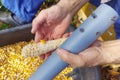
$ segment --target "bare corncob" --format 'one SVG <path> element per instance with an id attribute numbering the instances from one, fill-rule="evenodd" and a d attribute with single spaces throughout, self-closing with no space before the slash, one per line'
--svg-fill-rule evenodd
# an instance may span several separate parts
<path id="1" fill-rule="evenodd" d="M 42 42 L 36 43 L 29 44 L 23 47 L 22 52 L 22 56 L 27 57 L 32 57 L 37 56 L 41 54 L 44 54 L 50 51 L 54 50 L 60 46 L 67 38 L 60 38 L 62 39 L 50 40 L 45 43 L 47 44 L 45 44 L 40 43 Z"/>

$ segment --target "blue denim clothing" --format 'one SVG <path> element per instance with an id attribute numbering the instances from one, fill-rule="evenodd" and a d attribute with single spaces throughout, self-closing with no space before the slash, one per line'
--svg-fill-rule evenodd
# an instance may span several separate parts
<path id="1" fill-rule="evenodd" d="M 120 0 L 112 0 L 106 3 L 107 4 L 116 10 L 120 16 Z M 115 26 L 114 29 L 115 27 L 116 37 L 118 39 L 120 39 L 120 17 L 116 22 L 114 26 Z M 99 6 L 101 1 L 102 0 L 90 0 L 90 4 L 91 3 L 96 6 Z"/>
<path id="2" fill-rule="evenodd" d="M 89 2 L 97 7 L 100 5 L 101 1 L 102 0 L 89 0 Z"/>
<path id="3" fill-rule="evenodd" d="M 34 16 L 37 12 L 40 6 L 45 0 L 13 0 L 15 1 L 9 0 L 2 0 L 3 5 L 16 15 L 22 20 L 24 20 L 26 22 L 31 22 L 34 17 Z M 120 0 L 112 0 L 109 2 L 105 4 L 107 4 L 114 8 L 118 13 L 120 16 Z M 115 24 L 115 29 L 117 38 L 120 38 L 120 18 Z M 91 3 L 96 6 L 99 6 L 101 1 L 102 0 L 90 0 L 90 4 Z"/>
<path id="4" fill-rule="evenodd" d="M 22 20 L 24 20 L 26 22 L 31 22 L 33 19 L 38 10 L 42 4 L 45 0 L 2 0 L 2 4 L 17 16 Z"/>

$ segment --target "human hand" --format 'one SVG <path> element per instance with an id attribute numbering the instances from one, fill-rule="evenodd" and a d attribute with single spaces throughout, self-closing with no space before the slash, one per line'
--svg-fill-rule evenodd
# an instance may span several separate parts
<path id="1" fill-rule="evenodd" d="M 51 40 L 49 39 L 54 39 L 62 37 L 62 36 L 69 26 L 72 19 L 72 15 L 71 17 L 70 13 L 67 12 L 67 10 L 65 10 L 59 6 L 58 5 L 54 5 L 56 6 L 53 6 L 47 9 L 41 11 L 38 16 L 34 19 L 32 24 L 33 28 L 32 26 L 32 31 L 30 32 L 35 33 L 35 42 L 39 42 L 41 40 L 39 39 Z"/>
<path id="2" fill-rule="evenodd" d="M 51 55 L 53 51 L 48 52 L 50 53 L 40 55 L 40 59 L 42 60 L 46 59 Z M 73 32 L 68 32 L 70 33 L 65 33 L 62 37 L 62 38 L 66 38 L 70 36 L 72 33 Z"/>
<path id="3" fill-rule="evenodd" d="M 92 45 L 87 49 L 83 51 L 76 55 L 71 53 L 67 51 L 62 49 L 58 49 L 57 52 L 57 53 L 61 58 L 61 59 L 69 64 L 74 67 L 83 67 L 85 66 L 90 67 L 99 65 L 108 64 L 120 64 L 120 40 L 118 39 L 119 40 L 105 41 L 101 41 L 103 42 L 98 41 L 94 42 L 94 44 Z"/>

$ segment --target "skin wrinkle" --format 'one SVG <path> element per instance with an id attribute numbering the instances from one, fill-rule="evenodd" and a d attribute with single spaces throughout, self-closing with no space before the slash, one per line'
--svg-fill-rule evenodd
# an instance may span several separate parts
<path id="1" fill-rule="evenodd" d="M 120 59 L 119 61 L 120 57 L 119 59 L 120 53 L 119 55 L 120 49 L 119 44 L 120 46 L 120 40 L 114 40 L 112 41 L 103 42 L 102 49 L 105 54 L 104 54 L 103 58 L 105 59 L 106 63 L 120 63 Z"/>
<path id="2" fill-rule="evenodd" d="M 79 59 L 79 64 L 83 64 L 81 65 L 84 66 L 86 66 L 87 62 L 84 58 L 83 54 L 78 54 L 80 58 Z M 81 66 L 77 66 L 80 67 L 81 67 Z"/>
<path id="3" fill-rule="evenodd" d="M 57 13 L 54 12 L 53 10 L 52 12 L 50 11 L 51 14 L 53 13 L 54 14 L 60 13 L 58 14 L 62 14 L 60 15 L 62 16 L 56 15 L 54 17 L 51 15 L 48 16 L 47 19 L 49 20 L 47 20 L 49 24 L 50 21 L 53 25 L 55 23 L 52 21 L 56 21 L 54 22 L 61 24 L 58 22 L 62 21 L 63 18 L 67 16 L 66 15 L 65 13 L 68 13 L 65 9 L 58 5 L 56 5 L 55 8 L 58 9 L 59 9 Z"/>
<path id="4" fill-rule="evenodd" d="M 96 52 L 97 53 L 98 53 L 96 56 L 96 60 L 93 59 L 93 62 L 90 64 L 94 64 L 88 67 L 97 66 L 98 65 L 97 61 L 98 62 L 102 64 L 104 63 L 103 60 L 102 58 L 101 60 L 102 53 L 102 49 L 100 47 L 102 46 L 97 47 L 99 46 L 95 47 L 94 48 Z"/>
<path id="5" fill-rule="evenodd" d="M 76 68 L 76 67 L 80 67 L 78 64 L 78 63 L 82 65 L 84 65 L 84 61 L 83 63 L 81 58 L 78 57 L 80 56 L 76 56 L 77 61 L 74 62 L 76 63 L 72 62 L 74 63 L 70 63 L 74 65 L 71 65 L 71 67 Z M 76 65 L 77 66 L 75 66 L 75 65 Z"/>
<path id="6" fill-rule="evenodd" d="M 94 46 L 88 49 L 91 49 L 90 51 L 92 51 L 93 53 L 98 53 L 94 55 L 91 54 L 92 56 L 97 56 L 92 59 L 89 60 L 88 57 L 86 57 L 86 55 L 84 57 L 86 57 L 85 59 L 86 59 L 86 65 L 84 65 L 89 67 L 95 66 L 97 61 L 96 61 L 98 59 L 99 55 L 101 55 L 101 51 L 100 48 L 97 47 L 97 46 Z M 92 63 L 91 61 L 93 61 Z M 87 52 L 88 53 L 88 52 Z M 84 55 L 84 54 L 83 55 Z M 89 54 L 88 54 L 89 55 Z M 94 60 L 95 59 L 95 60 Z M 91 64 L 92 64 L 92 65 Z"/>
<path id="7" fill-rule="evenodd" d="M 109 52 L 106 48 L 102 47 L 103 52 L 104 54 L 103 58 L 106 62 L 106 63 L 110 64 L 109 63 L 113 62 L 113 61 L 110 54 L 109 53 Z M 108 54 L 107 55 L 107 53 L 108 53 Z"/>

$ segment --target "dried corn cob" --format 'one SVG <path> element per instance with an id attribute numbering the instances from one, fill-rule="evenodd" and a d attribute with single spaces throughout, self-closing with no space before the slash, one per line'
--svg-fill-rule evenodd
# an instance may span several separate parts
<path id="1" fill-rule="evenodd" d="M 42 42 L 37 43 L 29 44 L 24 47 L 23 46 L 22 52 L 22 56 L 27 57 L 32 57 L 37 56 L 41 54 L 44 54 L 50 51 L 54 50 L 60 46 L 67 38 L 60 38 L 62 39 L 50 40 L 48 41 L 44 44 L 40 43 Z"/>

